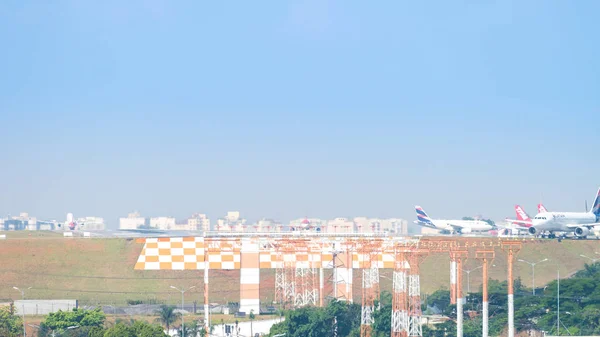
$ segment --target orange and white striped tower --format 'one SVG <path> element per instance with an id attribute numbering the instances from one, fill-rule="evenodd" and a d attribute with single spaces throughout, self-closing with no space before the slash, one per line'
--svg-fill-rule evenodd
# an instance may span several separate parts
<path id="1" fill-rule="evenodd" d="M 502 248 L 507 252 L 508 272 L 507 280 L 508 282 L 508 337 L 514 337 L 514 289 L 513 268 L 514 258 L 520 249 L 522 243 L 518 241 L 503 241 L 502 244 Z"/>
<path id="2" fill-rule="evenodd" d="M 419 263 L 423 253 L 417 250 L 413 250 L 408 255 L 409 262 L 408 285 L 408 303 L 409 305 L 408 336 L 422 336 L 422 328 L 421 323 L 422 313 L 421 309 L 420 286 Z"/>
<path id="3" fill-rule="evenodd" d="M 352 262 L 353 264 L 353 254 L 351 246 L 347 241 L 340 248 L 344 253 L 337 254 L 338 261 L 340 261 L 341 265 L 335 266 L 334 273 L 334 285 L 337 292 L 334 296 L 339 300 L 345 300 L 350 303 L 353 303 L 352 285 L 353 273 Z"/>
<path id="4" fill-rule="evenodd" d="M 476 253 L 476 258 L 482 260 L 483 265 L 482 272 L 483 276 L 482 295 L 482 337 L 488 337 L 489 327 L 489 314 L 488 291 L 488 265 L 493 259 L 495 255 L 495 250 L 477 250 Z"/>
<path id="5" fill-rule="evenodd" d="M 205 242 L 204 259 L 204 310 L 205 320 L 204 328 L 207 336 L 210 330 L 210 319 L 209 296 L 209 257 L 208 259 L 209 253 L 208 246 Z"/>
<path id="6" fill-rule="evenodd" d="M 322 265 L 319 265 L 319 305 L 320 307 L 324 307 L 324 270 Z"/>
<path id="7" fill-rule="evenodd" d="M 456 304 L 456 278 L 457 272 L 456 261 L 453 255 L 451 253 L 450 260 L 450 296 L 451 304 Z"/>
<path id="8" fill-rule="evenodd" d="M 258 242 L 250 238 L 243 238 L 241 239 L 240 292 L 240 312 L 250 313 L 252 311 L 257 315 L 260 311 L 259 285 L 260 281 L 260 272 L 259 247 Z"/>
<path id="9" fill-rule="evenodd" d="M 395 254 L 395 261 L 393 275 L 393 293 L 392 306 L 391 329 L 391 337 L 408 337 L 408 317 L 407 284 L 407 277 L 406 273 L 408 265 L 404 248 L 397 247 Z"/>
<path id="10" fill-rule="evenodd" d="M 276 271 L 275 272 L 275 292 L 274 299 L 276 303 L 280 305 L 280 310 L 285 301 L 285 274 L 284 263 L 283 258 L 284 254 L 277 246 L 276 256 L 275 254 L 276 259 L 275 266 Z"/>
<path id="11" fill-rule="evenodd" d="M 360 264 L 362 268 L 362 296 L 361 319 L 361 324 L 360 337 L 370 337 L 372 333 L 372 325 L 374 322 L 375 300 L 378 300 L 376 287 L 378 287 L 378 272 L 377 265 L 379 254 L 378 254 L 381 250 L 381 243 L 374 240 L 365 240 L 359 243 L 359 256 L 363 259 Z"/>
<path id="12" fill-rule="evenodd" d="M 468 256 L 468 250 L 461 248 L 450 250 L 451 258 L 455 261 L 456 271 L 456 302 L 457 324 L 457 337 L 463 337 L 463 309 L 462 286 L 462 272 L 464 259 Z"/>
<path id="13" fill-rule="evenodd" d="M 462 270 L 463 262 L 462 257 L 458 256 L 460 257 L 456 257 L 457 278 L 456 287 L 456 302 L 457 324 L 457 337 L 463 337 L 463 317 L 464 309 L 463 311 L 462 284 Z"/>

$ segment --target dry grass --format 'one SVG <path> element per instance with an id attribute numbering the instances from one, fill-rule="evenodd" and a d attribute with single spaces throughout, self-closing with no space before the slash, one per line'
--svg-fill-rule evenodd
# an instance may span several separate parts
<path id="1" fill-rule="evenodd" d="M 118 238 L 106 239 L 65 238 L 46 232 L 8 232 L 8 238 L 0 242 L 0 253 L 2 257 L 0 268 L 0 299 L 18 299 L 21 295 L 11 287 L 16 286 L 24 288 L 33 287 L 26 294 L 27 298 L 46 299 L 77 299 L 85 303 L 94 303 L 122 305 L 128 300 L 154 300 L 175 304 L 179 303 L 180 293 L 170 290 L 170 285 L 181 287 L 197 286 L 186 294 L 186 302 L 203 303 L 203 271 L 137 271 L 133 268 L 143 245 L 131 240 Z M 536 285 L 540 286 L 555 278 L 558 270 L 565 277 L 582 268 L 586 260 L 578 256 L 582 254 L 593 256 L 599 245 L 596 241 L 575 241 L 567 240 L 560 243 L 551 240 L 540 244 L 526 244 L 517 257 L 536 262 L 546 257 L 551 260 L 536 266 Z M 449 286 L 449 258 L 444 253 L 426 257 L 421 267 L 421 284 L 423 292 L 430 293 L 439 288 Z M 210 302 L 239 301 L 239 270 L 210 270 Z M 273 301 L 274 285 L 274 270 L 261 270 L 260 300 L 267 303 Z M 499 249 L 489 273 L 493 279 L 506 280 L 506 262 L 504 253 Z M 531 285 L 531 267 L 518 261 L 515 265 L 515 277 L 521 277 L 525 285 Z M 354 270 L 353 298 L 360 303 L 361 289 L 361 270 Z M 391 270 L 382 271 L 381 290 L 391 290 Z M 471 272 L 471 288 L 474 292 L 481 285 L 481 271 Z M 327 270 L 325 274 L 326 285 L 325 296 L 332 294 L 331 271 Z M 479 261 L 470 258 L 465 264 L 465 268 L 471 269 L 479 265 Z M 33 233 L 37 236 L 22 235 Z M 465 291 L 467 279 L 465 274 Z"/>

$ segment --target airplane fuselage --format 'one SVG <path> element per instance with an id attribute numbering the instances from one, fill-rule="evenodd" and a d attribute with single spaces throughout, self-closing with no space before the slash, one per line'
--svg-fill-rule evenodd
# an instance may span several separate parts
<path id="1" fill-rule="evenodd" d="M 482 221 L 474 220 L 432 220 L 436 228 L 451 231 L 455 231 L 459 228 L 468 229 L 470 229 L 470 231 L 477 232 L 489 231 L 489 230 L 493 229 L 491 225 L 486 222 Z"/>
<path id="2" fill-rule="evenodd" d="M 577 228 L 573 225 L 591 225 L 597 223 L 597 219 L 596 215 L 592 213 L 572 212 L 549 212 L 545 213 L 541 213 L 537 215 L 532 219 L 533 225 L 536 231 L 548 231 L 552 232 L 554 231 L 573 232 Z"/>

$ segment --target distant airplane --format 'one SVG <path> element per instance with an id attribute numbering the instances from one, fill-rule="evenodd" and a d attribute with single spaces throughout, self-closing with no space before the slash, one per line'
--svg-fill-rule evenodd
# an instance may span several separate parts
<path id="1" fill-rule="evenodd" d="M 515 234 L 519 234 L 518 231 L 523 231 L 527 233 L 529 229 L 532 225 L 533 221 L 529 215 L 524 210 L 520 205 L 515 205 L 515 210 L 517 219 L 511 219 L 507 218 L 505 219 L 510 225 L 503 228 L 508 231 L 509 230 Z M 548 212 L 547 211 L 543 204 L 539 203 L 538 206 L 538 213 Z M 515 229 L 518 233 L 514 233 Z"/>
<path id="2" fill-rule="evenodd" d="M 77 223 L 74 219 L 74 217 L 72 213 L 68 213 L 66 217 L 66 222 L 65 220 L 64 224 L 58 221 L 54 220 L 37 220 L 38 225 L 41 224 L 51 225 L 53 229 L 59 228 L 62 229 L 68 228 L 72 231 L 76 229 L 78 225 L 80 226 L 84 226 L 84 223 Z"/>
<path id="3" fill-rule="evenodd" d="M 415 223 L 421 226 L 448 231 L 452 233 L 465 234 L 475 232 L 486 232 L 493 229 L 493 226 L 484 221 L 478 220 L 447 220 L 431 219 L 420 206 L 414 206 L 417 214 L 417 219 Z"/>
<path id="4" fill-rule="evenodd" d="M 529 234 L 533 235 L 545 237 L 555 238 L 558 232 L 563 232 L 562 237 L 568 233 L 572 233 L 579 238 L 585 238 L 594 231 L 595 227 L 600 225 L 600 189 L 598 189 L 594 202 L 591 209 L 584 212 L 548 212 L 545 208 L 533 218 L 532 223 L 528 230 Z"/>

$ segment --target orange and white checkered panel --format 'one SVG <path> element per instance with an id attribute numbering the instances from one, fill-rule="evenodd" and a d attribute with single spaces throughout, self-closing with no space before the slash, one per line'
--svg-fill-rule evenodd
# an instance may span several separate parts
<path id="1" fill-rule="evenodd" d="M 184 238 L 150 238 L 146 239 L 144 246 L 135 266 L 135 270 L 191 270 L 204 269 L 204 245 L 203 238 L 193 237 L 186 237 Z"/>
<path id="2" fill-rule="evenodd" d="M 182 237 L 178 238 L 147 238 L 141 253 L 135 266 L 135 270 L 204 270 L 205 257 L 204 253 L 208 251 L 206 258 L 209 269 L 225 269 L 229 270 L 241 268 L 242 254 L 248 254 L 249 252 L 242 253 L 242 242 L 238 239 L 206 239 L 202 237 Z M 279 252 L 274 249 L 256 245 L 259 268 L 264 269 L 270 269 L 290 267 L 305 268 L 333 268 L 333 253 L 325 247 L 323 251 L 317 252 L 302 251 L 298 252 Z M 384 253 L 373 256 L 356 252 L 351 252 L 343 249 L 348 247 L 341 246 L 335 262 L 338 267 L 346 267 L 348 260 L 351 260 L 351 267 L 356 269 L 368 268 L 373 264 L 380 268 L 394 268 L 394 254 Z M 249 243 L 256 244 L 251 239 Z"/>

